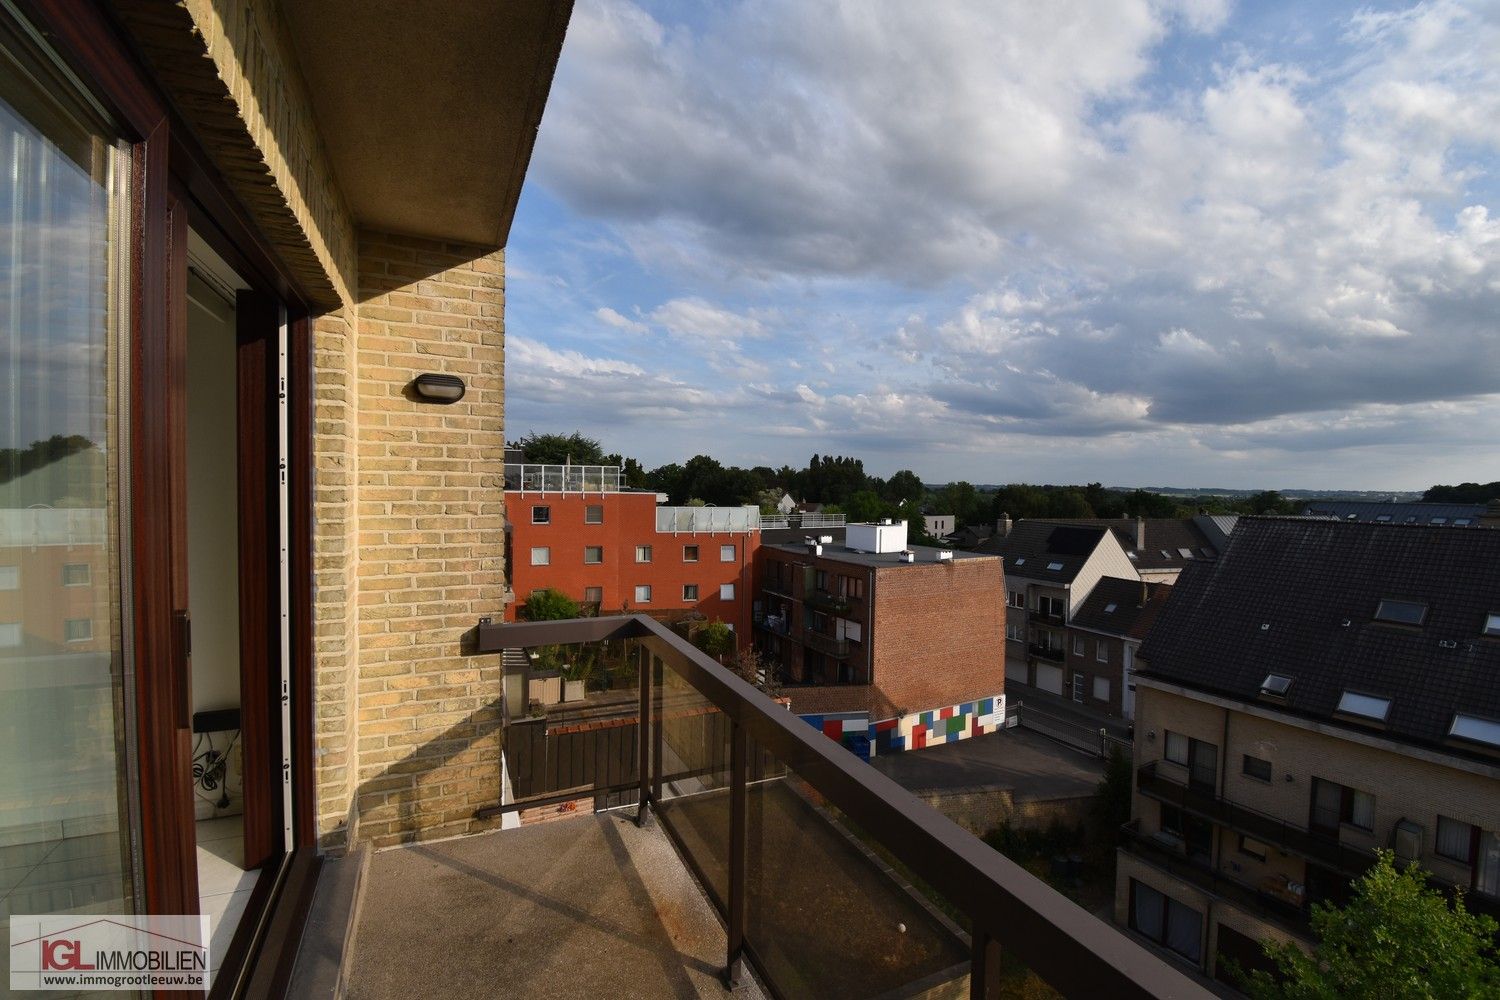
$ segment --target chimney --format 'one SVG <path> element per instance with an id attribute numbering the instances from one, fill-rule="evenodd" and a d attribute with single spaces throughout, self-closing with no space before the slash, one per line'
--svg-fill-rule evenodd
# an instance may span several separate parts
<path id="1" fill-rule="evenodd" d="M 1136 520 L 1135 533 L 1135 543 L 1134 548 L 1138 551 L 1143 551 L 1145 547 L 1145 521 L 1144 517 L 1137 516 Z"/>
<path id="2" fill-rule="evenodd" d="M 996 532 L 1001 538 L 1008 537 L 1012 526 L 1012 522 L 1007 513 L 1003 512 L 996 522 Z"/>
<path id="3" fill-rule="evenodd" d="M 1484 513 L 1480 516 L 1479 521 L 1482 526 L 1500 528 L 1500 499 L 1492 499 L 1489 503 Z"/>

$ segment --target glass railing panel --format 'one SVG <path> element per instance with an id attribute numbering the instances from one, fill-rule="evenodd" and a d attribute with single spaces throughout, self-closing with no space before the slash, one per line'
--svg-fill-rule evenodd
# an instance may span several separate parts
<path id="1" fill-rule="evenodd" d="M 779 995 L 854 999 L 888 995 L 965 995 L 971 949 L 961 928 L 943 909 L 945 901 L 927 897 L 881 857 L 876 840 L 846 821 L 796 769 L 751 745 L 752 772 L 747 791 L 747 946 Z"/>
<path id="2" fill-rule="evenodd" d="M 653 783 L 658 814 L 720 912 L 725 913 L 728 894 L 727 864 L 729 836 L 730 720 L 681 676 L 653 656 L 653 717 L 656 724 L 653 763 Z"/>

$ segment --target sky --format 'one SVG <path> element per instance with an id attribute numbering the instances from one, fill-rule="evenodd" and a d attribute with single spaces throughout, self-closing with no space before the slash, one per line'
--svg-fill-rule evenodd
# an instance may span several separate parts
<path id="1" fill-rule="evenodd" d="M 1500 3 L 1359 4 L 1159 0 L 945 1 L 828 0 L 639 4 L 618 0 L 577 0 L 507 250 L 507 436 L 575 429 L 651 466 L 707 453 L 728 464 L 802 467 L 813 453 L 859 455 L 873 475 L 910 467 L 929 483 L 952 481 L 1395 490 L 1500 478 L 1500 177 Z"/>

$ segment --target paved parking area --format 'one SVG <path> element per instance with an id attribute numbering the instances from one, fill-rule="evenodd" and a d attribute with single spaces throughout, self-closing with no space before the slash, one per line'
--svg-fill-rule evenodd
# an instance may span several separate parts
<path id="1" fill-rule="evenodd" d="M 1104 773 L 1104 761 L 1056 742 L 1038 734 L 1018 727 L 945 745 L 876 758 L 873 765 L 910 791 L 985 786 L 1011 789 L 1018 800 L 1059 798 L 1092 794 Z"/>

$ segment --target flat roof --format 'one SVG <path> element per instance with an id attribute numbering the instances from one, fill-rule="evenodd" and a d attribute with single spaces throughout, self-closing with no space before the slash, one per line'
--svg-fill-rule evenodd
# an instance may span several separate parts
<path id="1" fill-rule="evenodd" d="M 901 561 L 899 552 L 879 554 L 850 549 L 841 542 L 823 545 L 820 557 L 846 563 L 877 568 L 928 565 L 938 563 L 937 553 L 950 553 L 953 562 L 988 559 L 998 561 L 998 555 L 961 551 L 928 546 L 908 546 L 906 550 L 914 553 L 916 557 L 914 562 L 909 563 Z M 792 555 L 807 556 L 812 554 L 805 543 L 780 543 L 761 546 Z"/>

